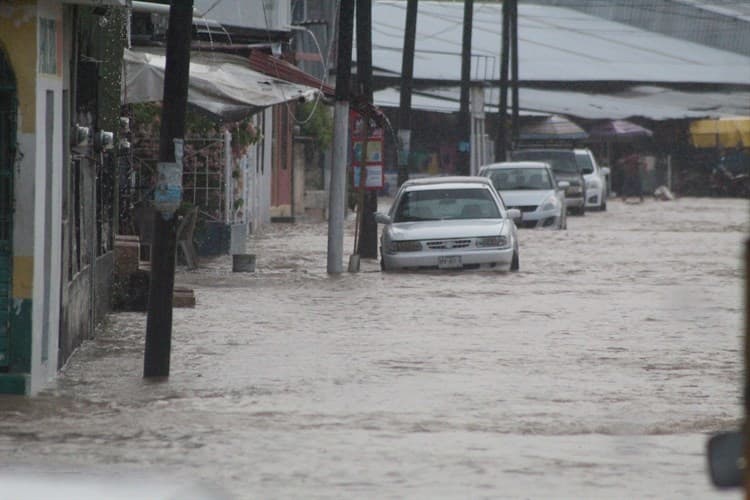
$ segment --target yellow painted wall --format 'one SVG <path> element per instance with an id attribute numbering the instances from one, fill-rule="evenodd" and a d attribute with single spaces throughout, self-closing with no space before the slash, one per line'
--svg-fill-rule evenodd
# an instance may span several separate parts
<path id="1" fill-rule="evenodd" d="M 31 134 L 35 132 L 36 113 L 37 45 L 37 0 L 1 0 L 0 5 L 0 48 L 10 62 L 16 81 L 17 96 L 19 104 L 18 119 L 21 134 Z M 31 299 L 33 288 L 33 257 L 15 255 L 13 259 L 12 296 L 17 299 Z"/>
<path id="2" fill-rule="evenodd" d="M 13 288 L 12 293 L 12 297 L 16 299 L 32 299 L 33 281 L 33 269 L 34 261 L 33 257 L 25 256 L 14 256 L 12 267 L 13 273 L 12 282 Z"/>
<path id="3" fill-rule="evenodd" d="M 35 129 L 36 106 L 35 108 L 37 65 L 37 8 L 35 0 L 1 0 L 0 5 L 0 47 L 10 61 L 16 80 L 19 104 L 19 124 L 23 133 L 33 133 Z"/>

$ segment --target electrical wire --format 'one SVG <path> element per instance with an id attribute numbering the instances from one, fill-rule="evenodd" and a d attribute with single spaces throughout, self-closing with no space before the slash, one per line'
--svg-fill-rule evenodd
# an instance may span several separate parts
<path id="1" fill-rule="evenodd" d="M 280 88 L 287 110 L 287 112 L 294 122 L 298 124 L 305 124 L 311 120 L 316 110 L 321 98 L 324 81 L 321 78 L 321 86 L 316 94 L 314 104 L 308 116 L 303 120 L 299 120 L 292 111 L 283 89 Z M 333 45 L 332 38 L 328 40 L 329 44 L 328 56 L 324 57 L 317 38 L 310 29 L 299 27 L 311 35 L 317 48 L 319 57 L 324 65 L 323 71 L 324 77 L 328 72 L 331 53 Z M 270 31 L 270 24 L 266 7 L 265 2 L 261 1 L 264 16 L 265 30 L 269 44 L 272 43 Z M 273 63 L 277 78 L 283 81 L 279 74 L 278 67 Z M 338 12 L 340 0 L 337 0 L 334 12 Z M 335 29 L 331 31 L 336 33 Z"/>
<path id="2" fill-rule="evenodd" d="M 216 0 L 215 2 L 202 13 L 197 16 L 203 18 L 207 14 L 210 12 L 224 0 Z"/>

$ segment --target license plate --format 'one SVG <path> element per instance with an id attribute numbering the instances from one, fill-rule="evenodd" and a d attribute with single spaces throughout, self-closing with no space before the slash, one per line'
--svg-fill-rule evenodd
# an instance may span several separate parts
<path id="1" fill-rule="evenodd" d="M 438 256 L 438 267 L 442 269 L 451 268 L 462 268 L 462 261 L 461 256 Z"/>

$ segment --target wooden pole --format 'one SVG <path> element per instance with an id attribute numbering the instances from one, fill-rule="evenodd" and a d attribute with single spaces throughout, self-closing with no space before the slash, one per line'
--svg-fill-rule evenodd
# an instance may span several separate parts
<path id="1" fill-rule="evenodd" d="M 510 0 L 503 1 L 502 12 L 502 38 L 501 55 L 500 78 L 500 95 L 499 112 L 496 143 L 495 144 L 495 161 L 504 161 L 506 156 L 507 140 L 507 134 L 506 127 L 507 121 L 508 87 L 509 44 L 510 42 L 510 21 L 511 11 Z"/>
<path id="2" fill-rule="evenodd" d="M 372 0 L 357 0 L 357 77 L 361 94 L 369 105 L 373 105 L 372 66 Z M 377 259 L 378 254 L 377 232 L 378 228 L 374 215 L 378 208 L 378 199 L 376 190 L 365 190 L 363 182 L 361 195 L 362 209 L 358 225 L 359 236 L 356 252 L 363 258 Z M 367 136 L 369 135 L 369 119 L 365 116 L 365 141 L 363 153 L 364 166 L 362 170 L 366 169 Z"/>
<path id="3" fill-rule="evenodd" d="M 169 376 L 171 347 L 173 295 L 176 252 L 176 228 L 174 216 L 164 219 L 161 213 L 155 211 L 154 218 L 153 243 L 151 251 L 151 272 L 148 305 L 144 361 L 144 377 L 165 377 Z M 159 161 L 164 162 L 175 162 L 175 139 L 182 139 L 184 135 L 188 88 L 193 11 L 193 0 L 173 0 L 170 7 L 167 41 L 162 114 L 161 123 Z"/>
<path id="4" fill-rule="evenodd" d="M 471 149 L 475 143 L 471 140 L 472 134 L 470 107 L 471 65 L 472 36 L 473 22 L 473 0 L 464 0 L 463 36 L 462 43 L 461 74 L 460 100 L 459 123 L 459 141 L 469 143 Z M 456 173 L 460 175 L 469 175 L 471 167 L 470 159 L 472 155 L 461 152 L 458 156 L 459 160 Z"/>
<path id="5" fill-rule="evenodd" d="M 413 79 L 413 72 L 418 6 L 418 0 L 407 0 L 407 7 L 404 38 L 404 43 L 402 55 L 402 78 L 398 119 L 398 136 L 401 143 L 399 147 L 403 153 L 399 155 L 398 175 L 397 180 L 399 186 L 409 178 L 408 167 L 411 139 L 411 103 Z"/>
<path id="6" fill-rule="evenodd" d="M 508 0 L 511 6 L 510 35 L 511 61 L 511 81 L 513 100 L 512 109 L 511 132 L 511 147 L 515 148 L 519 139 L 519 93 L 518 80 L 519 82 L 518 68 L 519 64 L 518 57 L 518 0 Z"/>

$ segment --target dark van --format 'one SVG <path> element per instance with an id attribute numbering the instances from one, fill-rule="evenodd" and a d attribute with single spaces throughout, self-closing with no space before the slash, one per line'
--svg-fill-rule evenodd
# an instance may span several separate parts
<path id="1" fill-rule="evenodd" d="M 586 186 L 582 171 L 576 159 L 575 151 L 571 149 L 552 149 L 541 148 L 537 149 L 523 149 L 511 151 L 510 159 L 514 161 L 538 161 L 550 163 L 557 181 L 566 181 L 570 184 L 566 189 L 566 206 L 569 213 L 585 215 Z"/>

